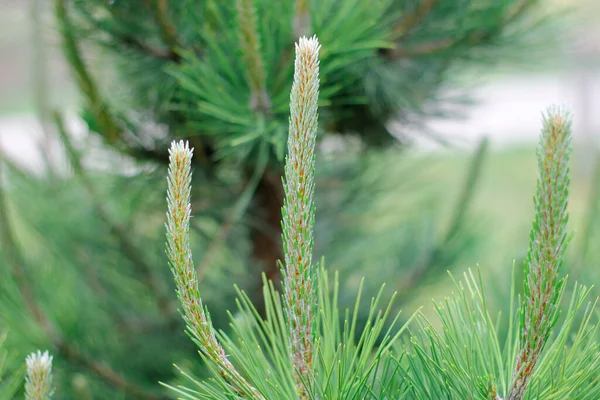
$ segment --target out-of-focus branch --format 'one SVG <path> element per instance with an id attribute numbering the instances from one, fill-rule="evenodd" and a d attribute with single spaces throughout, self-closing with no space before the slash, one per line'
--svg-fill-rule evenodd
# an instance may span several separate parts
<path id="1" fill-rule="evenodd" d="M 135 384 L 130 382 L 113 370 L 106 364 L 100 362 L 82 353 L 76 347 L 69 345 L 66 341 L 61 341 L 55 344 L 60 353 L 67 359 L 84 367 L 88 370 L 108 383 L 122 390 L 133 397 L 145 400 L 166 400 L 168 397 L 151 393 Z"/>
<path id="2" fill-rule="evenodd" d="M 121 390 L 134 397 L 145 400 L 165 400 L 166 397 L 150 393 L 135 384 L 128 381 L 105 364 L 86 355 L 76 348 L 68 343 L 52 323 L 35 298 L 27 273 L 25 263 L 12 232 L 8 215 L 8 204 L 4 187 L 0 181 L 0 231 L 3 249 L 12 268 L 12 272 L 16 283 L 23 297 L 26 309 L 29 311 L 48 337 L 51 342 L 66 359 L 82 366 L 109 384 Z M 2 175 L 2 156 L 0 152 L 0 178 Z"/>
<path id="3" fill-rule="evenodd" d="M 427 16 L 439 0 L 423 0 L 414 10 L 406 15 L 394 26 L 393 31 L 395 37 L 402 38 L 407 34 L 416 26 L 427 17 Z"/>
<path id="4" fill-rule="evenodd" d="M 63 42 L 64 52 L 66 58 L 74 72 L 79 87 L 86 97 L 87 102 L 97 120 L 99 126 L 101 131 L 100 133 L 106 141 L 112 145 L 116 145 L 122 140 L 121 130 L 118 123 L 114 120 L 108 109 L 107 105 L 102 100 L 94 81 L 89 73 L 74 35 L 74 28 L 68 16 L 65 0 L 55 0 L 55 12 Z"/>
<path id="5" fill-rule="evenodd" d="M 87 176 L 83 167 L 79 153 L 72 144 L 61 117 L 58 113 L 54 113 L 54 118 L 56 126 L 76 176 L 77 176 L 88 193 L 93 205 L 101 219 L 107 224 L 111 232 L 117 239 L 122 252 L 133 264 L 136 268 L 138 274 L 155 292 L 159 309 L 166 318 L 171 319 L 175 313 L 167 294 L 167 289 L 160 279 L 156 277 L 154 271 L 146 261 L 143 255 L 130 239 L 130 235 L 124 227 L 112 218 L 101 202 L 93 184 Z"/>
<path id="6" fill-rule="evenodd" d="M 170 50 L 164 49 L 160 49 L 152 47 L 135 37 L 121 32 L 117 32 L 111 31 L 110 34 L 115 40 L 123 45 L 139 52 L 155 58 L 161 59 L 166 61 L 170 61 L 179 62 L 179 55 L 175 53 Z"/>
<path id="7" fill-rule="evenodd" d="M 464 37 L 457 37 L 453 38 L 444 38 L 437 41 L 423 43 L 409 48 L 404 48 L 400 47 L 390 50 L 389 54 L 394 58 L 406 58 L 434 54 L 446 50 L 454 46 L 464 40 Z"/>
<path id="8" fill-rule="evenodd" d="M 293 21 L 294 33 L 294 38 L 296 39 L 302 36 L 307 36 L 310 34 L 311 24 L 312 24 L 310 11 L 309 0 L 295 0 L 295 5 Z"/>
<path id="9" fill-rule="evenodd" d="M 416 267 L 412 269 L 409 275 L 401 281 L 399 293 L 407 293 L 410 289 L 415 287 L 428 276 L 430 271 L 437 266 L 447 247 L 457 234 L 463 222 L 467 211 L 472 201 L 475 191 L 476 185 L 482 170 L 482 165 L 486 155 L 489 142 L 488 138 L 484 137 L 479 143 L 472 160 L 459 198 L 456 204 L 451 221 L 445 234 L 440 242 L 429 252 L 425 256 L 422 260 Z"/>
<path id="10" fill-rule="evenodd" d="M 55 13 L 60 26 L 60 30 L 63 40 L 64 54 L 74 72 L 77 83 L 85 97 L 97 125 L 96 133 L 100 135 L 106 143 L 122 153 L 138 159 L 154 161 L 166 165 L 168 161 L 168 154 L 166 149 L 156 148 L 152 149 L 130 143 L 125 140 L 124 129 L 122 125 L 112 114 L 107 104 L 102 97 L 90 73 L 84 60 L 76 38 L 74 34 L 74 29 L 68 15 L 65 0 L 55 0 Z M 128 36 L 122 36 L 114 32 L 107 32 L 125 45 L 139 50 L 143 52 L 155 53 L 136 39 Z M 195 146 L 199 162 L 203 163 L 203 167 L 209 169 L 209 159 L 207 153 L 208 147 L 200 143 L 198 138 L 193 137 L 188 140 Z M 165 54 L 153 54 L 160 57 Z"/>
<path id="11" fill-rule="evenodd" d="M 264 142 L 261 146 L 256 167 L 250 179 L 236 203 L 234 208 L 229 217 L 222 225 L 209 246 L 201 263 L 196 268 L 199 282 L 201 281 L 205 273 L 210 266 L 215 255 L 222 247 L 235 224 L 243 215 L 248 208 L 253 198 L 253 196 L 264 173 L 268 162 L 268 152 L 266 144 Z"/>
<path id="12" fill-rule="evenodd" d="M 257 22 L 255 5 L 253 0 L 237 0 L 236 3 L 240 28 L 240 41 L 243 54 L 243 58 L 247 68 L 249 85 L 251 91 L 250 108 L 254 111 L 267 115 L 271 112 L 271 101 L 267 92 L 265 69 L 260 46 L 261 41 L 258 29 Z"/>
<path id="13" fill-rule="evenodd" d="M 168 47 L 167 49 L 153 47 L 142 40 L 130 34 L 117 29 L 110 29 L 93 18 L 89 17 L 89 22 L 101 31 L 105 32 L 117 43 L 144 55 L 164 61 L 180 62 L 180 56 L 175 52 L 176 44 L 176 32 L 173 26 L 169 21 L 166 14 L 167 3 L 166 0 L 147 0 L 143 2 L 151 9 L 152 13 L 156 19 L 161 37 Z M 118 8 L 107 6 L 107 11 L 111 13 L 114 18 L 126 24 L 128 23 L 117 12 Z"/>
<path id="14" fill-rule="evenodd" d="M 152 0 L 152 7 L 155 18 L 157 22 L 162 39 L 169 48 L 169 60 L 177 62 L 180 60 L 180 56 L 175 52 L 178 46 L 177 39 L 177 32 L 175 27 L 168 18 L 168 4 L 167 0 Z"/>
<path id="15" fill-rule="evenodd" d="M 15 281 L 19 288 L 26 307 L 38 322 L 54 341 L 56 335 L 49 320 L 36 301 L 28 276 L 25 263 L 18 249 L 16 241 L 11 230 L 8 212 L 8 199 L 5 192 L 6 191 L 5 182 L 2 181 L 3 171 L 4 157 L 0 149 L 0 231 L 1 245 L 9 263 L 12 267 L 11 271 Z"/>
<path id="16" fill-rule="evenodd" d="M 486 156 L 489 143 L 489 139 L 485 137 L 480 140 L 480 141 L 477 147 L 467 174 L 462 192 L 457 202 L 452 221 L 449 226 L 444 239 L 444 243 L 450 241 L 457 233 L 464 219 L 466 213 L 474 196 L 476 186 L 482 171 L 482 166 Z"/>
<path id="17" fill-rule="evenodd" d="M 408 58 L 418 56 L 430 55 L 442 52 L 450 49 L 456 46 L 461 45 L 475 46 L 483 42 L 496 34 L 501 29 L 515 20 L 536 3 L 535 0 L 524 0 L 508 12 L 502 24 L 494 26 L 489 29 L 480 29 L 465 34 L 452 37 L 446 37 L 434 41 L 421 43 L 412 47 L 403 48 L 399 45 L 387 53 L 393 58 Z"/>

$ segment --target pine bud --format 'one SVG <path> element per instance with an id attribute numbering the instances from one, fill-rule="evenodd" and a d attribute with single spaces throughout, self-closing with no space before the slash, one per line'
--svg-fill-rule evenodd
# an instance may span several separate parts
<path id="1" fill-rule="evenodd" d="M 525 267 L 525 286 L 521 317 L 521 331 L 518 356 L 513 377 L 512 386 L 508 400 L 519 400 L 523 398 L 539 357 L 558 318 L 558 307 L 565 280 L 558 275 L 562 267 L 567 240 L 566 225 L 568 220 L 567 203 L 569 180 L 569 165 L 571 134 L 571 120 L 567 113 L 557 108 L 550 108 L 545 116 L 537 153 L 538 159 L 538 184 L 534 200 L 535 214 L 531 231 L 528 255 Z"/>
<path id="2" fill-rule="evenodd" d="M 193 263 L 190 242 L 191 194 L 191 163 L 193 151 L 185 141 L 174 141 L 169 151 L 168 189 L 167 198 L 168 207 L 166 228 L 167 232 L 167 250 L 177 289 L 178 296 L 183 309 L 183 315 L 188 328 L 200 344 L 200 349 L 207 358 L 218 370 L 221 375 L 234 390 L 244 398 L 262 400 L 263 396 L 239 373 L 228 359 L 225 351 L 217 339 L 210 315 L 204 308 L 198 287 L 197 273 Z"/>
<path id="3" fill-rule="evenodd" d="M 25 389 L 25 396 L 26 400 L 47 400 L 51 398 L 52 394 L 52 358 L 47 351 L 43 353 L 39 351 L 32 353 L 26 358 L 27 374 Z"/>
<path id="4" fill-rule="evenodd" d="M 320 47 L 316 36 L 309 39 L 302 37 L 296 45 L 295 71 L 290 103 L 290 121 L 288 141 L 288 151 L 285 167 L 285 199 L 282 211 L 283 217 L 282 227 L 285 259 L 284 284 L 285 309 L 290 331 L 291 358 L 295 368 L 296 387 L 301 398 L 307 398 L 307 388 L 312 386 L 312 373 L 314 338 L 314 316 L 316 308 L 316 269 L 312 264 L 314 212 L 313 195 L 314 189 L 315 147 L 318 121 L 317 106 L 319 90 L 319 62 L 318 55 Z"/>

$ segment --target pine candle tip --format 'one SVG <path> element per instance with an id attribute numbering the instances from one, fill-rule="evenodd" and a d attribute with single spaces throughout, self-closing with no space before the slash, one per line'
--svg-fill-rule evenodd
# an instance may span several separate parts
<path id="1" fill-rule="evenodd" d="M 308 38 L 305 36 L 300 37 L 298 42 L 296 45 L 298 53 L 302 53 L 315 54 L 319 51 L 321 46 L 316 35 L 311 36 L 313 37 Z"/>
<path id="2" fill-rule="evenodd" d="M 28 372 L 34 371 L 47 370 L 51 370 L 52 362 L 53 357 L 49 355 L 48 350 L 43 353 L 39 350 L 38 351 L 30 354 L 26 359 L 26 361 Z"/>
<path id="3" fill-rule="evenodd" d="M 53 357 L 46 351 L 43 353 L 39 351 L 32 353 L 26 358 L 27 376 L 25 392 L 26 391 L 26 400 L 46 400 L 51 396 L 52 392 L 51 388 L 52 384 L 52 363 Z"/>
<path id="4" fill-rule="evenodd" d="M 546 113 L 547 119 L 551 121 L 553 125 L 560 126 L 566 123 L 570 123 L 571 119 L 571 113 L 569 112 L 569 108 L 563 105 L 552 105 L 546 109 Z"/>
<path id="5" fill-rule="evenodd" d="M 170 156 L 171 155 L 184 154 L 192 154 L 194 149 L 189 147 L 189 143 L 188 141 L 178 140 L 180 141 L 175 140 L 170 143 L 172 144 L 171 145 L 169 151 Z"/>

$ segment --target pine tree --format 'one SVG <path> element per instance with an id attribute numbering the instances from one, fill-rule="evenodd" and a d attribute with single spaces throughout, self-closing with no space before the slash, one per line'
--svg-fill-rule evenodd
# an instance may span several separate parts
<path id="1" fill-rule="evenodd" d="M 273 2 L 264 0 L 194 1 L 167 2 L 163 0 L 57 1 L 56 12 L 62 31 L 66 54 L 85 100 L 85 116 L 91 132 L 98 134 L 105 143 L 128 155 L 165 164 L 168 158 L 166 148 L 171 138 L 186 138 L 194 144 L 202 173 L 216 185 L 225 184 L 218 176 L 221 169 L 232 164 L 237 167 L 244 191 L 225 225 L 230 227 L 246 211 L 258 214 L 264 226 L 250 228 L 253 254 L 269 277 L 278 276 L 276 263 L 282 256 L 278 236 L 283 193 L 279 185 L 286 140 L 287 95 L 293 66 L 290 46 L 300 34 L 318 33 L 324 46 L 322 103 L 327 105 L 322 116 L 323 131 L 330 134 L 357 135 L 363 143 L 377 147 L 389 146 L 397 140 L 389 128 L 390 121 L 409 122 L 417 114 L 435 114 L 444 104 L 445 82 L 451 78 L 452 68 L 469 64 L 488 63 L 523 38 L 523 29 L 537 22 L 534 12 L 537 4 L 535 0 L 446 2 L 427 0 L 411 2 L 385 0 L 370 4 L 355 0 Z M 102 69 L 103 60 L 86 61 L 82 49 L 84 41 L 101 44 L 117 83 L 102 90 L 96 82 L 94 72 Z M 148 119 L 162 128 L 154 135 L 144 124 Z M 120 101 L 111 102 L 115 92 L 122 94 Z"/>
<path id="2" fill-rule="evenodd" d="M 54 116 L 76 179 L 31 177 L 6 161 L 9 179 L 1 194 L 2 260 L 14 279 L 2 283 L 2 325 L 11 327 L 11 346 L 22 355 L 36 348 L 52 348 L 58 363 L 56 385 L 63 398 L 107 397 L 166 398 L 171 393 L 157 389 L 156 382 L 174 380 L 172 362 L 201 375 L 206 372 L 189 358 L 194 348 L 183 334 L 161 249 L 162 178 L 169 161 L 169 145 L 173 139 L 186 139 L 195 150 L 192 230 L 198 235 L 191 245 L 202 258 L 196 267 L 206 305 L 214 311 L 210 317 L 216 328 L 228 328 L 227 310 L 235 308 L 236 293 L 230 289 L 233 282 L 239 283 L 264 317 L 271 305 L 263 298 L 261 273 L 277 284 L 282 276 L 277 261 L 285 261 L 281 239 L 281 211 L 285 195 L 281 180 L 288 136 L 289 97 L 294 67 L 293 44 L 300 35 L 317 33 L 322 44 L 321 59 L 319 145 L 329 138 L 343 137 L 346 149 L 358 141 L 358 149 L 322 162 L 314 180 L 332 185 L 316 193 L 317 215 L 315 257 L 327 253 L 332 266 L 345 269 L 339 279 L 341 304 L 353 304 L 351 289 L 364 274 L 378 275 L 379 280 L 367 280 L 369 294 L 384 280 L 394 280 L 382 298 L 401 288 L 399 305 L 422 283 L 438 276 L 472 248 L 477 237 L 462 229 L 486 146 L 484 141 L 476 152 L 451 221 L 440 237 L 421 201 L 418 219 L 400 218 L 385 229 L 366 225 L 365 210 L 389 211 L 373 193 L 403 194 L 401 182 L 419 181 L 417 172 L 398 165 L 397 152 L 386 149 L 399 143 L 388 127 L 391 120 L 412 124 L 418 117 L 442 113 L 447 102 L 445 92 L 456 68 L 490 64 L 507 55 L 536 17 L 534 0 L 444 2 L 435 0 L 362 2 L 357 0 L 297 1 L 238 0 L 217 1 L 111 0 L 54 0 L 54 7 L 66 56 L 82 96 L 82 116 L 89 130 L 110 153 L 110 162 L 132 161 L 145 172 L 131 177 L 86 168 L 87 152 L 71 139 L 61 115 Z M 361 327 L 369 322 L 371 308 L 360 305 L 356 319 Z M 370 267 L 374 254 L 385 256 L 376 273 Z M 344 221 L 339 209 L 344 208 L 353 221 Z"/>
<path id="3" fill-rule="evenodd" d="M 567 236 L 569 171 L 571 120 L 566 111 L 551 107 L 546 114 L 538 149 L 538 181 L 524 282 L 525 294 L 515 310 L 513 292 L 508 320 L 510 336 L 503 342 L 498 337 L 499 325 L 491 317 L 482 288 L 482 274 L 466 273 L 464 282 L 457 284 L 457 293 L 435 305 L 441 325 L 438 330 L 425 318 L 417 313 L 414 321 L 399 327 L 390 307 L 379 309 L 380 294 L 371 301 L 369 321 L 356 340 L 355 336 L 357 307 L 340 322 L 339 285 L 335 275 L 333 291 L 329 288 L 329 274 L 311 260 L 314 230 L 315 147 L 319 85 L 318 40 L 301 37 L 297 47 L 284 185 L 285 193 L 282 224 L 285 260 L 282 270 L 284 285 L 283 294 L 276 290 L 272 282 L 264 281 L 266 317 L 260 315 L 246 294 L 240 291 L 239 314 L 232 322 L 232 336 L 216 332 L 199 290 L 190 244 L 191 194 L 193 150 L 187 142 L 175 141 L 171 144 L 167 196 L 167 250 L 186 326 L 213 374 L 212 379 L 197 380 L 188 375 L 188 384 L 170 388 L 184 399 L 339 399 L 430 399 L 434 398 L 495 400 L 510 399 L 596 399 L 600 393 L 600 348 L 596 302 L 584 306 L 590 290 L 576 283 L 568 310 L 557 328 L 566 279 L 562 275 Z M 28 358 L 27 399 L 49 399 L 52 358 L 38 351 Z M 412 331 L 411 340 L 403 345 L 400 339 L 409 326 Z M 582 311 L 584 315 L 578 327 L 575 321 Z"/>
<path id="4" fill-rule="evenodd" d="M 595 399 L 600 395 L 600 343 L 598 335 L 597 302 L 585 304 L 591 290 L 576 283 L 568 309 L 559 322 L 566 279 L 563 275 L 564 254 L 568 241 L 567 231 L 571 121 L 569 114 L 558 108 L 548 108 L 538 148 L 538 175 L 528 256 L 525 264 L 524 295 L 515 309 L 513 287 L 508 324 L 509 337 L 505 340 L 499 340 L 500 319 L 492 319 L 483 290 L 482 274 L 465 273 L 464 282 L 457 282 L 457 293 L 434 306 L 441 324 L 439 330 L 418 312 L 405 324 L 399 327 L 391 306 L 380 308 L 381 292 L 371 301 L 368 321 L 356 337 L 359 291 L 353 313 L 346 311 L 340 319 L 339 286 L 336 273 L 330 290 L 330 276 L 321 260 L 320 267 L 312 261 L 314 236 L 315 144 L 317 135 L 319 82 L 319 44 L 316 38 L 301 37 L 296 47 L 294 83 L 291 91 L 288 153 L 286 157 L 282 222 L 285 262 L 282 266 L 283 294 L 264 278 L 265 316 L 261 315 L 244 291 L 238 291 L 238 314 L 232 318 L 232 335 L 217 332 L 211 320 L 209 309 L 203 304 L 190 243 L 192 204 L 192 150 L 185 141 L 173 141 L 169 151 L 166 234 L 168 255 L 186 328 L 212 374 L 211 379 L 196 379 L 182 370 L 188 384 L 169 387 L 181 397 L 189 399 L 349 399 L 395 399 L 468 398 L 485 400 L 560 399 L 566 398 Z M 49 399 L 52 394 L 52 356 L 39 351 L 27 357 L 26 399 Z M 411 331 L 409 343 L 400 341 L 407 328 Z"/>

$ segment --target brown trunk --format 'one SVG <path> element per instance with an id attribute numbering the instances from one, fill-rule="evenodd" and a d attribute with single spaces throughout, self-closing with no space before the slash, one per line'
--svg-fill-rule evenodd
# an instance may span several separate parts
<path id="1" fill-rule="evenodd" d="M 273 281 L 277 289 L 280 285 L 281 275 L 278 261 L 283 261 L 283 252 L 281 238 L 281 209 L 283 205 L 284 193 L 281 181 L 281 175 L 272 171 L 266 171 L 258 185 L 253 198 L 253 206 L 257 213 L 258 219 L 262 222 L 261 226 L 252 226 L 251 231 L 251 238 L 253 246 L 253 254 L 258 266 L 255 276 L 256 280 L 254 294 L 255 304 L 259 312 L 264 316 L 264 308 L 262 292 L 262 274 L 264 273 L 268 280 Z"/>

